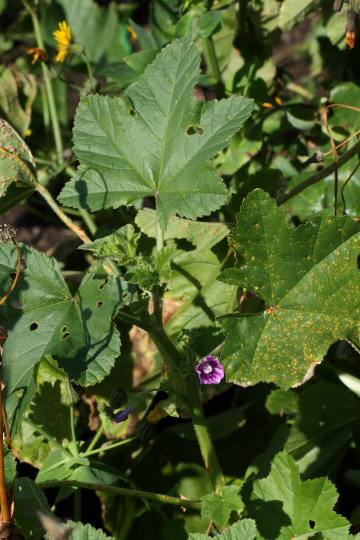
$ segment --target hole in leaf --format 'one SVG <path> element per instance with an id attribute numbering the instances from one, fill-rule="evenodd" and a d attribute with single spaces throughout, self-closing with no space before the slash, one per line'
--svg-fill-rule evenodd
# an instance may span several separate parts
<path id="1" fill-rule="evenodd" d="M 357 258 L 357 265 L 360 271 L 360 253 Z"/>
<path id="2" fill-rule="evenodd" d="M 64 296 L 62 297 L 64 300 L 68 298 L 67 296 Z"/>
<path id="3" fill-rule="evenodd" d="M 100 301 L 99 302 L 98 301 L 96 305 L 98 308 L 102 307 L 103 303 L 104 302 Z"/>
<path id="4" fill-rule="evenodd" d="M 65 332 L 63 336 L 61 338 L 62 340 L 67 338 L 72 334 L 69 332 Z"/>
<path id="5" fill-rule="evenodd" d="M 105 289 L 104 288 L 108 283 L 108 279 L 107 277 L 101 285 L 100 285 L 99 289 L 101 290 Z"/>
<path id="6" fill-rule="evenodd" d="M 67 327 L 65 325 L 62 329 L 62 332 L 66 332 L 67 331 Z"/>
<path id="7" fill-rule="evenodd" d="M 23 259 L 21 259 L 21 269 L 26 270 L 28 267 L 26 261 Z"/>
<path id="8" fill-rule="evenodd" d="M 34 322 L 32 324 L 31 322 L 30 328 L 29 326 L 30 331 L 34 331 L 37 330 L 38 326 L 38 324 Z"/>
<path id="9" fill-rule="evenodd" d="M 311 529 L 314 529 L 315 525 L 315 521 L 309 520 L 309 525 Z"/>
<path id="10" fill-rule="evenodd" d="M 14 280 L 16 276 L 16 272 L 14 272 L 10 274 L 10 278 L 13 280 Z"/>
<path id="11" fill-rule="evenodd" d="M 126 298 L 128 295 L 128 293 L 124 293 L 123 296 L 123 298 Z"/>
<path id="12" fill-rule="evenodd" d="M 17 301 L 13 301 L 12 304 L 13 307 L 17 309 L 22 309 L 24 306 L 25 305 L 21 302 Z"/>
<path id="13" fill-rule="evenodd" d="M 198 135 L 202 135 L 203 133 L 203 128 L 199 126 L 193 125 L 195 126 L 190 126 L 187 131 L 188 136 L 189 135 L 193 135 L 197 134 Z"/>
<path id="14" fill-rule="evenodd" d="M 133 108 L 132 107 L 129 111 L 131 116 L 134 117 L 138 116 L 137 115 L 137 113 L 135 109 Z"/>

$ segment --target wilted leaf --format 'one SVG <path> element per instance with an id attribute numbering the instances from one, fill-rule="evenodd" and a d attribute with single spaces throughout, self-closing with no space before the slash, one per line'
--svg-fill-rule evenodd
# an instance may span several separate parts
<path id="1" fill-rule="evenodd" d="M 35 189 L 36 172 L 35 165 L 30 149 L 14 129 L 4 120 L 0 120 L 0 216 L 17 204 Z"/>
<path id="2" fill-rule="evenodd" d="M 14 67 L 11 69 L 3 65 L 0 72 L 0 116 L 5 119 L 24 137 L 30 124 L 32 106 L 37 93 L 36 80 L 35 76 L 31 74 L 26 74 Z M 23 96 L 19 96 L 20 92 Z"/>

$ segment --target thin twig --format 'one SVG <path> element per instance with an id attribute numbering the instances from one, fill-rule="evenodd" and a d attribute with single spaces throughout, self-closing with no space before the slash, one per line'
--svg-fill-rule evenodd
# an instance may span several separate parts
<path id="1" fill-rule="evenodd" d="M 17 251 L 18 259 L 16 275 L 13 283 L 10 289 L 6 295 L 0 300 L 0 305 L 2 305 L 9 297 L 13 291 L 17 284 L 18 280 L 20 276 L 21 266 L 21 254 L 20 249 L 16 241 L 17 240 L 12 239 L 13 242 Z"/>
<path id="2" fill-rule="evenodd" d="M 317 183 L 335 171 L 335 164 L 334 162 L 326 168 L 311 176 L 287 192 L 280 200 L 278 204 L 280 205 L 283 204 L 296 195 L 300 193 L 308 187 Z M 339 157 L 338 162 L 338 169 L 347 162 L 357 154 L 360 150 L 360 141 L 357 141 L 355 145 L 346 153 Z"/>
<path id="3" fill-rule="evenodd" d="M 7 439 L 7 445 L 8 449 L 12 449 L 12 441 L 9 427 L 8 423 L 6 410 L 4 406 L 4 404 L 2 404 L 2 410 L 3 420 L 5 428 L 5 431 Z"/>

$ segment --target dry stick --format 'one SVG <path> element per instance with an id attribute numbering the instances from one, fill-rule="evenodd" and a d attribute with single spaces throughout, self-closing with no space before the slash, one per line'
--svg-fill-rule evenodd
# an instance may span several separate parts
<path id="1" fill-rule="evenodd" d="M 308 178 L 292 189 L 286 193 L 284 195 L 278 204 L 280 205 L 283 204 L 293 197 L 301 192 L 308 187 L 312 185 L 317 183 L 332 173 L 335 169 L 335 161 L 331 165 Z M 343 165 L 356 155 L 360 150 L 360 140 L 347 152 L 338 158 L 338 167 L 341 167 Z"/>
<path id="2" fill-rule="evenodd" d="M 20 249 L 16 241 L 13 238 L 13 242 L 17 251 L 18 259 L 16 275 L 13 283 L 10 289 L 6 295 L 1 299 L 0 304 L 1 305 L 7 300 L 13 291 L 16 286 L 17 283 L 20 276 L 21 266 L 21 254 Z"/>
<path id="3" fill-rule="evenodd" d="M 2 405 L 2 412 L 5 429 L 6 436 L 7 438 L 7 445 L 8 449 L 12 449 L 12 443 L 10 431 L 7 418 L 7 414 L 3 403 Z"/>

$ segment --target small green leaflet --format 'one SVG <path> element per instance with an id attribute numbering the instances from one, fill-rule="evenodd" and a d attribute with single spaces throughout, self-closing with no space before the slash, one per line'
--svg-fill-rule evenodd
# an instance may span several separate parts
<path id="1" fill-rule="evenodd" d="M 93 251 L 96 256 L 100 258 L 107 257 L 113 259 L 119 263 L 119 265 L 128 265 L 133 264 L 136 257 L 136 252 L 137 246 L 141 233 L 135 233 L 135 229 L 132 225 L 128 224 L 103 238 L 100 238 L 91 243 L 81 245 L 78 249 Z"/>
<path id="2" fill-rule="evenodd" d="M 128 282 L 136 284 L 145 289 L 152 289 L 155 285 L 170 282 L 172 277 L 171 260 L 176 249 L 176 244 L 169 244 L 156 252 L 155 256 L 145 257 L 138 256 L 137 264 L 126 273 L 125 278 Z"/>
<path id="3" fill-rule="evenodd" d="M 247 197 L 238 216 L 238 223 L 229 240 L 236 254 L 237 266 L 222 273 L 219 279 L 225 283 L 244 287 L 257 294 L 267 302 L 267 310 L 258 314 L 234 314 L 219 319 L 227 336 L 221 359 L 225 366 L 228 381 L 255 384 L 260 381 L 273 382 L 286 389 L 303 379 L 312 362 L 321 362 L 331 344 L 341 339 L 347 340 L 357 346 L 359 338 L 360 273 L 356 262 L 360 251 L 360 224 L 347 217 L 331 217 L 319 215 L 295 229 L 291 229 L 276 202 L 261 190 L 255 190 Z"/>
<path id="4" fill-rule="evenodd" d="M 0 323 L 8 333 L 3 356 L 5 391 L 7 398 L 7 408 L 10 424 L 14 422 L 13 415 L 17 413 L 22 414 L 29 399 L 33 397 L 34 387 L 33 373 L 35 367 L 45 354 L 52 354 L 58 365 L 66 371 L 70 378 L 82 385 L 87 386 L 100 381 L 109 373 L 120 350 L 119 334 L 112 321 L 120 307 L 130 302 L 136 293 L 135 287 L 112 275 L 105 278 L 97 278 L 95 274 L 99 263 L 93 265 L 83 280 L 75 296 L 71 294 L 54 259 L 25 246 L 21 246 L 21 252 L 27 268 L 22 271 L 17 287 L 0 311 Z M 11 244 L 0 245 L 0 289 L 4 294 L 9 289 L 17 259 L 16 251 Z M 17 410 L 20 405 L 21 412 Z"/>
<path id="5" fill-rule="evenodd" d="M 265 479 L 261 479 L 254 482 L 253 492 L 258 499 L 249 501 L 246 505 L 249 517 L 255 518 L 260 538 L 271 538 L 275 540 L 289 540 L 301 537 L 305 538 L 320 533 L 329 540 L 347 539 L 350 525 L 347 519 L 333 511 L 338 498 L 336 488 L 328 478 L 318 478 L 302 482 L 300 476 L 298 468 L 293 458 L 285 452 L 281 452 L 274 459 L 269 476 Z"/>
<path id="6" fill-rule="evenodd" d="M 74 132 L 75 152 L 81 164 L 74 179 L 67 183 L 58 198 L 64 205 L 95 210 L 133 204 L 142 197 L 155 196 L 160 226 L 165 229 L 171 217 L 176 213 L 192 219 L 206 215 L 220 207 L 228 199 L 228 190 L 211 163 L 211 158 L 229 143 L 232 135 L 238 131 L 252 111 L 252 100 L 242 97 L 233 97 L 213 102 L 197 101 L 194 95 L 194 88 L 199 76 L 200 52 L 194 44 L 183 38 L 173 42 L 162 51 L 135 84 L 125 91 L 124 99 L 90 95 L 82 100 L 76 114 Z"/>
<path id="7" fill-rule="evenodd" d="M 244 519 L 230 526 L 227 530 L 223 531 L 220 535 L 216 537 L 219 540 L 253 540 L 257 534 L 256 525 L 255 521 L 251 519 Z M 193 533 L 189 535 L 189 540 L 208 540 L 209 536 L 205 534 L 197 533 Z"/>
<path id="8" fill-rule="evenodd" d="M 240 486 L 233 485 L 231 486 L 224 486 L 219 493 L 213 492 L 202 498 L 203 504 L 201 513 L 203 518 L 207 516 L 211 516 L 211 518 L 219 527 L 225 527 L 230 517 L 231 512 L 234 511 L 241 513 L 244 508 L 243 502 L 238 494 Z"/>

